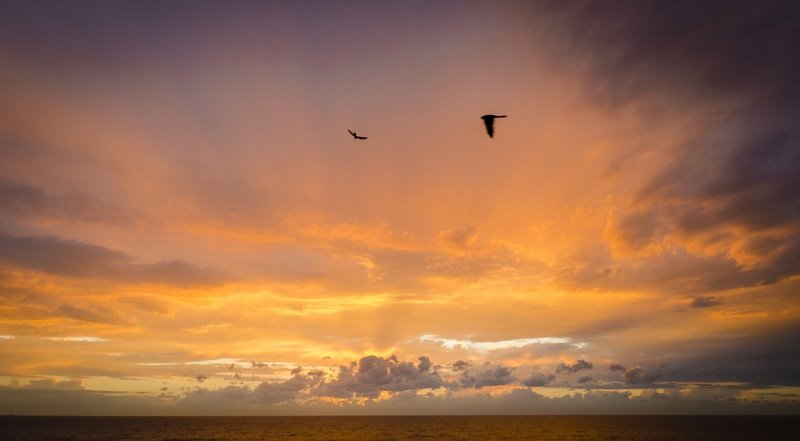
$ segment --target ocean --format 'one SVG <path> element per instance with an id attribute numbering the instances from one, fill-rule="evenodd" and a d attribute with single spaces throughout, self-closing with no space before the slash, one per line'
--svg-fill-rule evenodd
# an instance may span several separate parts
<path id="1" fill-rule="evenodd" d="M 762 440 L 767 441 L 800 440 L 800 416 L 378 416 L 356 417 L 54 417 L 8 416 L 0 418 L 0 439 L 6 441 L 39 440 L 68 440 L 83 441 L 96 440 L 157 441 L 265 440 L 397 440 L 523 440 L 556 441 L 571 440 L 646 441 L 713 441 Z"/>

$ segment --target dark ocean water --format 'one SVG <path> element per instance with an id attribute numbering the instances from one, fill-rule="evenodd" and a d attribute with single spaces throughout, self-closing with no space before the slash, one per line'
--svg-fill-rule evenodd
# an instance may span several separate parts
<path id="1" fill-rule="evenodd" d="M 433 416 L 311 417 L 15 417 L 0 417 L 0 439 L 9 441 L 26 440 L 191 440 L 195 441 L 218 440 L 510 440 L 606 440 L 610 441 L 647 440 L 725 441 L 740 440 L 800 440 L 800 417 L 796 416 Z"/>

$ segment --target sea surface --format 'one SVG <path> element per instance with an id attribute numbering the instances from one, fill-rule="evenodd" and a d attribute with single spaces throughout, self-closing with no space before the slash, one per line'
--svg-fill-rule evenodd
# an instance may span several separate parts
<path id="1" fill-rule="evenodd" d="M 800 416 L 416 416 L 322 417 L 50 417 L 8 416 L 0 418 L 0 439 L 9 441 L 24 440 L 143 440 L 151 441 L 184 440 L 200 441 L 221 440 L 476 440 L 484 441 L 501 440 L 604 440 L 625 441 L 629 440 L 702 441 L 763 440 L 767 441 L 800 440 Z"/>

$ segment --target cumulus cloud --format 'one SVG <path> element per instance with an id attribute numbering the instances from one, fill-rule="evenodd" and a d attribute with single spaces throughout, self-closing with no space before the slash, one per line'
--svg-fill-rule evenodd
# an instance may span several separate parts
<path id="1" fill-rule="evenodd" d="M 313 370 L 306 374 L 298 372 L 294 373 L 291 378 L 285 381 L 271 383 L 267 382 L 263 382 L 253 390 L 253 395 L 257 402 L 262 403 L 278 403 L 293 400 L 299 397 L 301 392 L 318 385 L 322 382 L 325 375 L 321 370 Z"/>
<path id="2" fill-rule="evenodd" d="M 623 365 L 617 364 L 612 364 L 609 366 L 609 370 L 613 372 L 618 371 L 625 371 L 626 369 Z"/>
<path id="3" fill-rule="evenodd" d="M 337 377 L 333 380 L 321 384 L 314 390 L 314 394 L 344 398 L 349 398 L 355 395 L 370 397 L 378 396 L 382 391 L 396 392 L 415 389 L 438 388 L 446 384 L 436 371 L 430 371 L 430 361 L 425 357 L 420 357 L 420 363 L 415 366 L 412 362 L 400 361 L 394 356 L 387 358 L 371 355 L 362 358 L 348 366 L 340 366 Z"/>
<path id="4" fill-rule="evenodd" d="M 461 386 L 471 388 L 479 389 L 483 387 L 490 386 L 507 385 L 517 380 L 512 374 L 514 369 L 498 365 L 491 367 L 486 367 L 476 370 L 465 370 L 458 381 Z"/>
<path id="5" fill-rule="evenodd" d="M 639 366 L 634 366 L 627 369 L 622 374 L 621 378 L 625 383 L 632 384 L 641 383 L 645 381 L 645 376 L 644 369 Z"/>
<path id="6" fill-rule="evenodd" d="M 564 363 L 560 363 L 556 368 L 556 372 L 560 373 L 563 372 L 567 372 L 572 373 L 588 369 L 592 369 L 594 363 L 580 359 L 574 363 L 570 365 Z"/>
<path id="7" fill-rule="evenodd" d="M 641 366 L 636 365 L 627 369 L 622 373 L 621 378 L 622 381 L 628 384 L 632 384 L 651 383 L 660 379 L 662 373 L 658 372 L 648 375 L 645 371 Z"/>
<path id="8" fill-rule="evenodd" d="M 460 371 L 464 370 L 470 366 L 471 364 L 469 361 L 459 360 L 453 363 L 452 362 L 452 367 L 453 371 Z"/>
<path id="9" fill-rule="evenodd" d="M 418 368 L 420 372 L 428 372 L 432 366 L 432 364 L 428 356 L 421 356 L 417 359 L 419 360 Z"/>
<path id="10" fill-rule="evenodd" d="M 545 386 L 556 378 L 555 375 L 551 374 L 546 375 L 539 372 L 534 372 L 528 377 L 522 380 L 522 384 L 528 387 L 536 387 Z"/>

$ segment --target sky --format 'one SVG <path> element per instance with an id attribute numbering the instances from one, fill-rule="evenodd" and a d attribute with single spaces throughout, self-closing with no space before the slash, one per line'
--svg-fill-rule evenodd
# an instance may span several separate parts
<path id="1" fill-rule="evenodd" d="M 800 3 L 793 1 L 298 1 L 294 2 L 84 1 L 0 2 L 0 414 L 163 415 L 528 414 L 800 414 L 800 79 Z M 489 138 L 480 116 L 505 113 Z M 347 129 L 369 138 L 355 141 Z"/>

